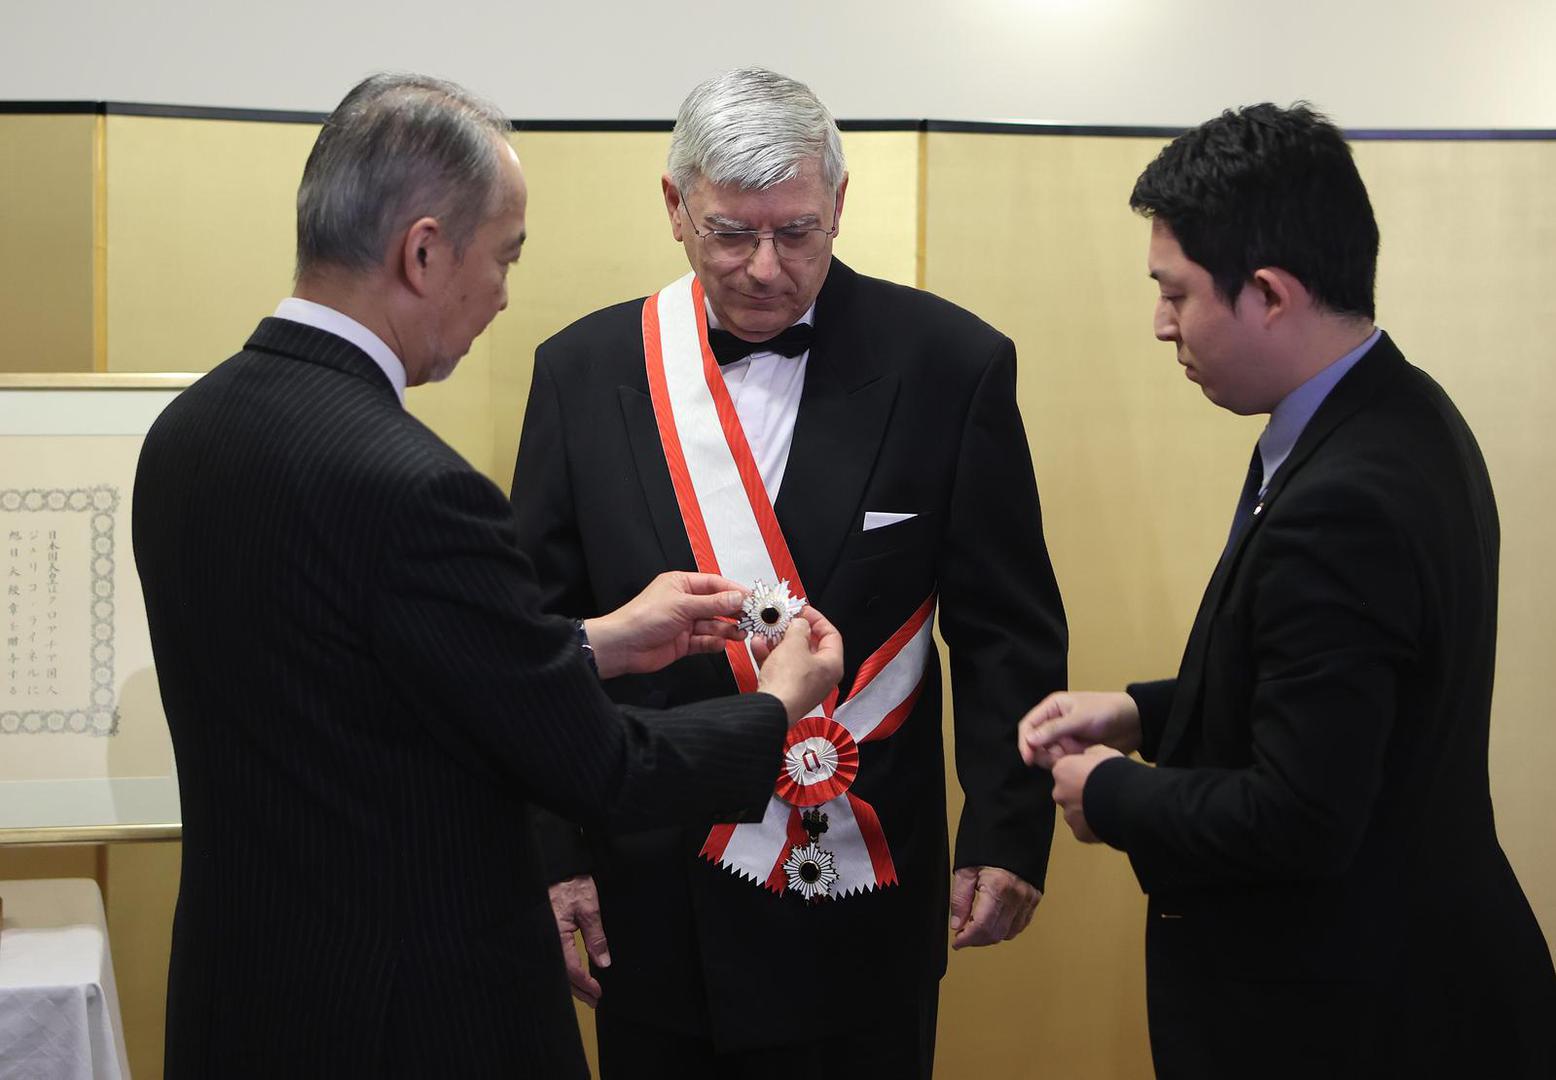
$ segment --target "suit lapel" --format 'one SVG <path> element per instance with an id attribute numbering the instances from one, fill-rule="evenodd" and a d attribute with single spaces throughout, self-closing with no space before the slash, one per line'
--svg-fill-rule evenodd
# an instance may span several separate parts
<path id="1" fill-rule="evenodd" d="M 667 465 L 651 397 L 635 386 L 618 386 L 618 395 L 635 467 L 644 494 L 666 567 L 690 570 L 697 569 Z"/>
<path id="2" fill-rule="evenodd" d="M 1271 480 L 1264 502 L 1268 505 L 1338 427 L 1375 398 L 1379 391 L 1398 376 L 1406 366 L 1404 358 L 1387 334 L 1381 334 L 1377 342 L 1335 386 L 1303 431 L 1287 459 Z"/>
<path id="3" fill-rule="evenodd" d="M 1339 426 L 1367 404 L 1405 365 L 1404 357 L 1384 333 L 1369 352 L 1336 384 L 1302 432 L 1290 454 L 1273 477 L 1254 514 L 1213 572 L 1198 610 L 1185 649 L 1172 706 L 1159 748 L 1156 760 L 1168 764 L 1201 707 L 1205 656 L 1215 615 L 1220 611 L 1225 591 L 1254 532 L 1268 516 L 1286 486 Z"/>
<path id="4" fill-rule="evenodd" d="M 1171 708 L 1157 752 L 1156 760 L 1162 764 L 1174 764 L 1173 756 L 1190 724 L 1191 719 L 1199 714 L 1205 651 L 1208 645 L 1210 624 L 1219 608 L 1227 579 L 1246 538 L 1258 521 L 1256 517 L 1244 531 L 1241 539 L 1218 563 L 1207 586 L 1198 609 L 1186 644 Z"/>
<path id="5" fill-rule="evenodd" d="M 835 259 L 817 301 L 816 332 L 810 353 L 790 451 L 775 512 L 810 596 L 825 595 L 845 540 L 857 528 L 862 516 L 862 501 L 897 394 L 898 377 L 886 364 L 853 306 L 858 275 Z"/>

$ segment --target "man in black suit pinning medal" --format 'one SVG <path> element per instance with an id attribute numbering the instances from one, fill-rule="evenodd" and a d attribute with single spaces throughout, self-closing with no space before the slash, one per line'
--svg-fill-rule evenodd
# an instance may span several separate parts
<path id="1" fill-rule="evenodd" d="M 525 240 L 526 189 L 501 113 L 452 84 L 416 76 L 374 76 L 352 90 L 326 121 L 305 167 L 298 199 L 298 286 L 243 348 L 170 403 L 145 440 L 134 491 L 134 544 L 181 785 L 184 851 L 168 993 L 168 1077 L 588 1076 L 529 823 L 535 805 L 590 823 L 628 827 L 753 813 L 767 800 L 786 731 L 838 682 L 842 641 L 815 610 L 801 611 L 767 657 L 756 692 L 662 711 L 612 704 L 599 680 L 646 672 L 744 636 L 732 623 L 747 595 L 734 581 L 696 573 L 662 574 L 616 608 L 547 614 L 503 493 L 403 408 L 404 388 L 445 377 L 507 300 L 506 276 Z"/>

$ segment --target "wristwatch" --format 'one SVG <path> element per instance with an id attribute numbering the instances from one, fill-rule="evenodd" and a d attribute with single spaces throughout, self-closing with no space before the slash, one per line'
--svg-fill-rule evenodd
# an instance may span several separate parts
<path id="1" fill-rule="evenodd" d="M 590 668 L 597 677 L 599 672 L 594 650 L 590 642 L 582 619 L 574 619 L 573 624 L 578 645 L 588 662 Z"/>

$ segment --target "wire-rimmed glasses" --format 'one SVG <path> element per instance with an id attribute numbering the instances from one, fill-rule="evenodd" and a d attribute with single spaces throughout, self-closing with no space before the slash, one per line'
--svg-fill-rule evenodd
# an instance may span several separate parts
<path id="1" fill-rule="evenodd" d="M 813 261 L 826 252 L 827 241 L 838 233 L 836 223 L 831 228 L 811 227 L 786 227 L 768 231 L 711 229 L 706 231 L 698 229 L 683 198 L 682 204 L 692 231 L 702 243 L 704 255 L 711 263 L 733 265 L 745 262 L 754 256 L 763 240 L 771 240 L 777 257 L 784 261 Z"/>

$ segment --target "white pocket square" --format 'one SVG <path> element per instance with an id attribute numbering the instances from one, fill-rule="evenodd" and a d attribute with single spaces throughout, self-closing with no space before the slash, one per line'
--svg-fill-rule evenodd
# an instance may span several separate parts
<path id="1" fill-rule="evenodd" d="M 918 515 L 914 513 L 878 512 L 869 511 L 864 516 L 863 531 L 869 531 L 911 519 Z"/>

